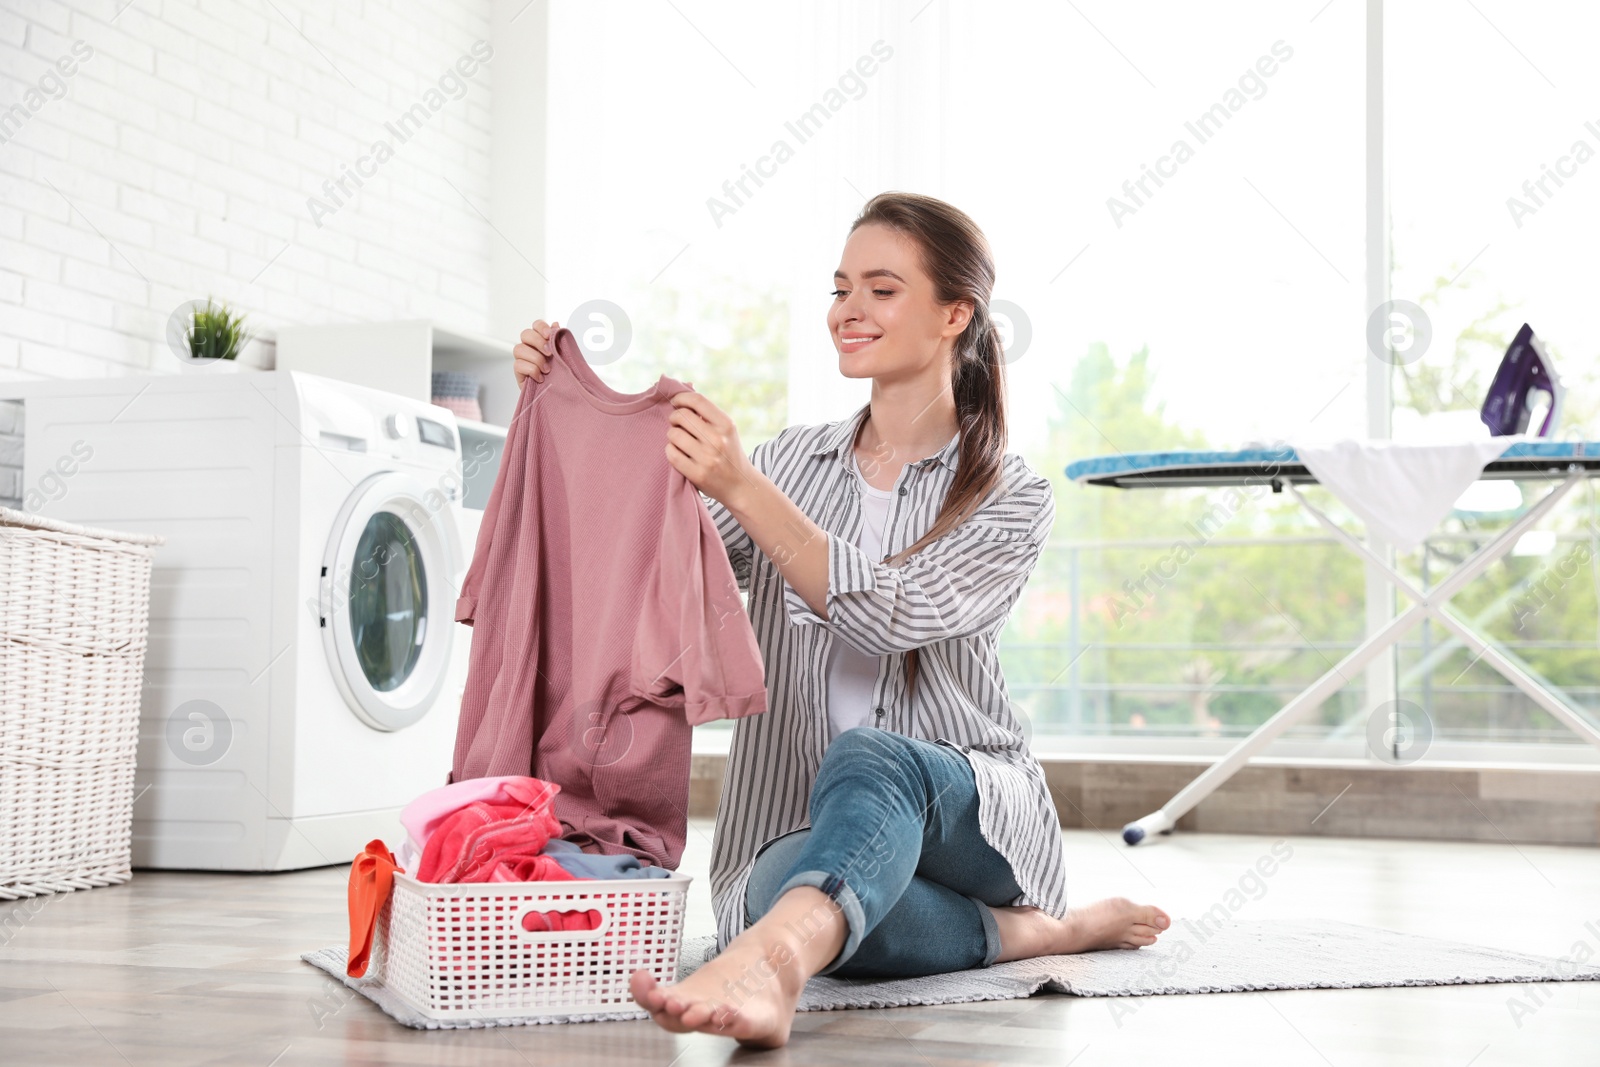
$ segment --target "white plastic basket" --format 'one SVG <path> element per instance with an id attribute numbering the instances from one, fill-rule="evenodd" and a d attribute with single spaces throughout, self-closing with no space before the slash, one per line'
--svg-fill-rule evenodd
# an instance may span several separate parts
<path id="1" fill-rule="evenodd" d="M 129 879 L 134 774 L 148 618 L 149 585 L 154 551 L 163 537 L 94 529 L 0 507 L 0 900 L 120 883 Z"/>
<path id="2" fill-rule="evenodd" d="M 490 1019 L 551 1020 L 570 1016 L 640 1010 L 629 990 L 630 975 L 643 967 L 662 983 L 676 981 L 689 876 L 675 872 L 664 878 L 461 884 L 425 884 L 406 874 L 395 874 L 393 891 L 376 928 L 370 970 L 394 994 L 426 1018 L 443 1021 Z M 594 930 L 530 932 L 521 925 L 528 912 L 553 912 L 598 910 L 601 919 Z"/>

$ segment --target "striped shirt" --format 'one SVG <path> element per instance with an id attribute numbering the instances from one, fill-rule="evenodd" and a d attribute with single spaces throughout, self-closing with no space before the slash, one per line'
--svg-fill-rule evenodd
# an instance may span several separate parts
<path id="1" fill-rule="evenodd" d="M 766 672 L 768 712 L 735 722 L 721 793 L 711 862 L 711 884 L 720 951 L 745 927 L 745 890 L 754 857 L 764 842 L 809 825 L 808 800 L 828 739 L 826 668 L 832 640 L 844 640 L 864 654 L 883 656 L 872 699 L 875 726 L 951 747 L 965 756 L 975 774 L 982 837 L 1009 860 L 1022 895 L 1010 903 L 1035 905 L 1060 918 L 1066 914 L 1065 872 L 1056 812 L 1042 769 L 1025 742 L 1020 710 L 1008 699 L 996 641 L 1049 536 L 1055 518 L 1052 486 L 1014 453 L 1004 453 L 1001 483 L 976 513 L 895 568 L 871 559 L 856 545 L 862 514 L 848 462 L 858 428 L 871 409 L 865 404 L 851 418 L 816 426 L 791 426 L 753 449 L 751 462 L 828 535 L 827 620 L 813 612 L 723 505 L 705 497 L 747 601 Z M 886 558 L 908 546 L 930 528 L 955 477 L 960 434 L 936 454 L 906 464 L 897 480 L 883 539 Z M 904 653 L 920 649 L 915 699 L 906 696 Z"/>

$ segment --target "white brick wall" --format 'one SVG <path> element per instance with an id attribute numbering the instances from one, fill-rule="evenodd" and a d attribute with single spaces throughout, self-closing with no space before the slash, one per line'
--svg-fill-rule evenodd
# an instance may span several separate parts
<path id="1" fill-rule="evenodd" d="M 22 509 L 23 501 L 23 470 L 24 406 L 20 401 L 0 399 L 0 506 Z"/>
<path id="2" fill-rule="evenodd" d="M 257 331 L 297 323 L 428 318 L 460 330 L 486 331 L 489 308 L 489 96 L 494 59 L 461 78 L 453 65 L 490 37 L 490 0 L 277 0 L 267 5 L 205 0 L 0 0 L 0 379 L 101 376 L 178 370 L 164 340 L 166 319 L 181 303 L 213 295 L 246 312 Z M 306 203 L 337 178 L 380 139 L 390 142 L 395 153 L 318 227 Z M 424 97 L 448 70 L 466 87 L 458 99 L 450 91 L 410 140 L 400 143 L 384 126 Z M 61 58 L 74 73 L 63 78 L 54 65 Z"/>

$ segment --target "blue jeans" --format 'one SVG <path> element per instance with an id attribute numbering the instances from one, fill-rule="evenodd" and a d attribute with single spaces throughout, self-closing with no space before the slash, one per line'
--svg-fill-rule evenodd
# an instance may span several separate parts
<path id="1" fill-rule="evenodd" d="M 827 747 L 809 801 L 810 826 L 766 843 L 756 857 L 746 893 L 746 919 L 753 923 L 790 889 L 800 886 L 818 887 L 840 906 L 849 929 L 840 954 L 819 973 L 847 977 L 909 977 L 990 966 L 1001 951 L 998 929 L 989 905 L 1008 905 L 1021 893 L 1008 861 L 982 838 L 979 830 L 978 797 L 971 767 L 957 750 L 871 727 L 846 730 Z"/>

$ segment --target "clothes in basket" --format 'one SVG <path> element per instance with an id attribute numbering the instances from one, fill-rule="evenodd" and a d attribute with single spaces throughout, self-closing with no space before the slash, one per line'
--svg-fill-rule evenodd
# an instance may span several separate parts
<path id="1" fill-rule="evenodd" d="M 638 859 L 630 854 L 616 855 L 603 855 L 584 852 L 576 843 L 562 839 L 553 839 L 546 844 L 545 853 L 576 878 L 602 880 L 640 878 L 666 878 L 672 873 L 665 868 L 653 865 L 642 865 Z"/>
<path id="2" fill-rule="evenodd" d="M 571 881 L 578 879 L 542 851 L 560 826 L 551 813 L 551 804 L 560 787 L 534 778 L 512 776 L 454 784 L 423 794 L 402 810 L 401 820 L 408 834 L 399 862 L 380 841 L 372 841 L 352 865 L 347 895 L 350 921 L 350 948 L 346 973 L 355 978 L 365 974 L 380 913 L 391 892 L 394 874 L 412 868 L 419 880 L 436 883 Z M 587 910 L 530 912 L 522 922 L 529 931 L 595 929 L 601 918 L 597 911 Z"/>
<path id="3" fill-rule="evenodd" d="M 546 845 L 561 829 L 551 810 L 559 786 L 532 777 L 501 779 L 496 796 L 475 799 L 436 819 L 425 831 L 415 877 L 422 881 L 440 883 L 572 880 L 571 876 L 552 858 L 542 854 Z"/>
<path id="4" fill-rule="evenodd" d="M 525 804 L 547 836 L 551 831 L 546 819 L 548 806 L 540 794 L 547 785 L 553 797 L 560 787 L 524 776 L 496 776 L 453 783 L 417 796 L 401 813 L 401 823 L 408 833 L 397 862 L 403 867 L 417 872 L 418 879 L 435 882 L 485 880 L 476 878 L 451 879 L 431 876 L 419 864 L 426 846 L 438 829 L 474 804 Z M 575 879 L 661 878 L 669 875 L 667 868 L 643 864 L 632 854 L 606 855 L 583 851 L 577 843 L 549 836 L 539 859 L 553 861 Z M 560 873 L 536 880 L 561 880 Z M 446 850 L 442 840 L 438 850 Z M 507 880 L 491 876 L 488 880 Z M 458 821 L 457 828 L 466 824 Z"/>

